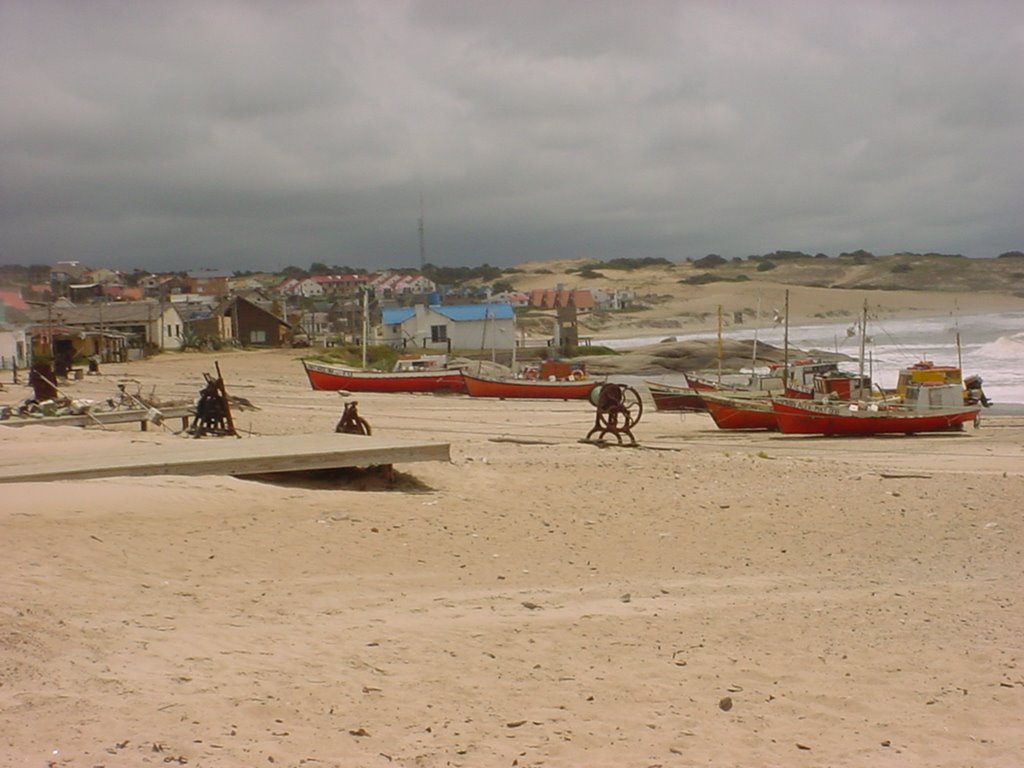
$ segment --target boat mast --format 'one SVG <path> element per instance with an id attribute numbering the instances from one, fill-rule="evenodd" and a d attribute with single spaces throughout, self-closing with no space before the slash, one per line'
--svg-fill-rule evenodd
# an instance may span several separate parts
<path id="1" fill-rule="evenodd" d="M 757 349 L 758 341 L 758 332 L 761 310 L 761 297 L 759 294 L 755 319 L 755 326 L 752 356 L 752 378 L 755 368 L 756 370 Z"/>
<path id="2" fill-rule="evenodd" d="M 865 357 L 866 333 L 866 325 L 868 305 L 867 299 L 865 299 L 863 309 L 861 321 L 859 360 L 859 387 L 862 392 L 863 386 L 864 369 Z"/>
<path id="3" fill-rule="evenodd" d="M 784 313 L 784 382 L 787 386 L 790 380 L 789 365 L 789 290 L 785 290 Z"/>
<path id="4" fill-rule="evenodd" d="M 718 304 L 717 331 L 717 351 L 718 373 L 718 384 L 721 385 L 722 381 L 723 350 L 722 333 L 722 306 Z"/>

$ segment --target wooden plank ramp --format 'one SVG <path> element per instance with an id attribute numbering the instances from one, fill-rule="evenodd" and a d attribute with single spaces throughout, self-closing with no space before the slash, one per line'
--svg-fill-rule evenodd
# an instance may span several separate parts
<path id="1" fill-rule="evenodd" d="M 241 476 L 270 473 L 353 467 L 364 467 L 426 461 L 450 461 L 450 444 L 432 443 L 339 433 L 320 435 L 298 435 L 239 438 L 227 437 L 194 439 L 181 437 L 167 443 L 139 443 L 103 451 L 102 455 L 62 453 L 44 461 L 37 459 L 21 464 L 16 461 L 0 467 L 0 483 L 55 481 L 130 476 L 181 475 L 222 475 Z"/>
<path id="2" fill-rule="evenodd" d="M 51 426 L 71 426 L 88 427 L 97 425 L 101 426 L 124 423 L 138 422 L 143 431 L 147 431 L 150 413 L 150 409 L 125 409 L 127 410 L 92 411 L 87 414 L 41 417 L 15 417 L 0 421 L 0 427 L 21 427 L 38 425 Z M 187 423 L 194 415 L 195 405 L 176 405 L 153 409 L 166 421 L 170 419 L 181 419 L 183 428 L 187 427 Z"/>

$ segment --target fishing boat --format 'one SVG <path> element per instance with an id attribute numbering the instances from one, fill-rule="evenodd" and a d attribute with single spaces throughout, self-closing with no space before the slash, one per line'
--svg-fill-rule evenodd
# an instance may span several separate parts
<path id="1" fill-rule="evenodd" d="M 400 360 L 398 369 L 391 372 L 359 370 L 312 361 L 303 361 L 304 368 L 313 390 L 388 393 L 432 392 L 453 393 L 462 393 L 466 392 L 461 368 L 435 364 L 425 364 L 421 366 L 403 365 Z"/>
<path id="2" fill-rule="evenodd" d="M 700 393 L 692 388 L 675 386 L 649 381 L 645 381 L 654 402 L 657 411 L 683 411 L 706 412 L 707 408 Z"/>
<path id="3" fill-rule="evenodd" d="M 872 402 L 867 404 L 860 402 L 819 402 L 791 399 L 773 399 L 772 404 L 779 431 L 788 434 L 812 434 L 836 436 L 855 435 L 908 434 L 954 431 L 962 431 L 965 423 L 974 421 L 981 409 L 981 405 L 961 405 L 957 407 L 925 407 L 919 404 Z"/>
<path id="4" fill-rule="evenodd" d="M 462 375 L 465 391 L 472 397 L 485 397 L 507 399 L 588 399 L 592 390 L 601 383 L 595 380 L 582 379 L 578 380 L 504 379 L 491 378 L 480 375 L 472 375 L 463 370 Z"/>
<path id="5" fill-rule="evenodd" d="M 771 400 L 763 397 L 737 397 L 720 394 L 704 393 L 702 397 L 706 405 L 706 409 L 718 427 L 725 430 L 763 430 L 778 431 L 778 426 Z"/>
<path id="6" fill-rule="evenodd" d="M 979 404 L 988 408 L 992 403 L 983 392 L 981 376 L 975 375 L 963 377 L 961 368 L 957 366 L 938 366 L 930 361 L 923 360 L 900 371 L 894 396 L 909 401 L 918 402 L 927 398 L 932 404 L 957 405 L 961 402 L 970 405 Z"/>

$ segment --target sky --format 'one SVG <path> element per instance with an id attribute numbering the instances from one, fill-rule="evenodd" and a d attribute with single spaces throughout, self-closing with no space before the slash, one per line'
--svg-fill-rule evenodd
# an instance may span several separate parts
<path id="1" fill-rule="evenodd" d="M 28 265 L 68 259 L 122 269 L 278 270 L 288 266 L 417 267 L 421 261 L 419 226 L 423 221 L 425 261 L 442 266 L 513 265 L 537 259 L 742 257 L 782 249 L 834 255 L 863 248 L 878 255 L 909 250 L 989 257 L 1024 246 L 1024 4 L 1015 0 L 678 2 L 606 0 L 273 0 L 226 2 L 215 0 L 0 0 L 0 263 Z"/>

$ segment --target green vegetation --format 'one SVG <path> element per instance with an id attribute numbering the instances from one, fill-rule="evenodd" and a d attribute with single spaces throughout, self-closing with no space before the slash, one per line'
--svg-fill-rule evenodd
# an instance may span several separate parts
<path id="1" fill-rule="evenodd" d="M 633 271 L 638 269 L 657 266 L 666 267 L 675 267 L 672 262 L 663 258 L 617 258 L 606 261 L 597 261 L 588 263 L 581 267 L 576 267 L 565 270 L 565 274 L 578 274 L 583 277 L 602 278 L 606 276 L 595 270 L 600 269 L 626 271 Z"/>
<path id="2" fill-rule="evenodd" d="M 423 266 L 422 274 L 435 283 L 442 285 L 458 285 L 473 280 L 479 280 L 489 283 L 499 279 L 503 273 L 503 269 L 486 264 L 476 267 L 441 267 L 428 263 Z"/>
<path id="3" fill-rule="evenodd" d="M 839 254 L 839 258 L 850 258 L 854 263 L 859 265 L 876 258 L 875 255 L 867 251 L 862 249 L 852 252 L 844 252 Z"/>
<path id="4" fill-rule="evenodd" d="M 708 255 L 694 262 L 694 266 L 701 268 L 714 268 L 720 265 L 727 263 L 724 258 L 716 254 L 708 254 Z"/>
<path id="5" fill-rule="evenodd" d="M 0 285 L 6 284 L 15 285 L 26 285 L 44 283 L 49 283 L 50 267 L 46 265 L 35 264 L 27 267 L 20 265 L 13 264 L 11 265 L 0 265 Z"/>
<path id="6" fill-rule="evenodd" d="M 362 346 L 352 344 L 320 349 L 316 354 L 309 355 L 305 359 L 333 364 L 340 364 L 359 369 L 362 365 Z M 392 347 L 384 345 L 367 347 L 367 368 L 388 371 L 392 370 L 401 353 L 400 351 Z"/>
<path id="7" fill-rule="evenodd" d="M 618 351 L 604 346 L 596 345 L 591 346 L 570 346 L 566 351 L 568 357 L 612 356 L 619 355 Z"/>
<path id="8" fill-rule="evenodd" d="M 717 282 L 740 282 L 750 280 L 749 276 L 742 274 L 730 277 L 706 273 L 702 273 L 697 275 L 685 278 L 678 281 L 680 284 L 697 285 L 702 285 Z"/>
<path id="9" fill-rule="evenodd" d="M 637 269 L 660 266 L 666 266 L 670 267 L 675 266 L 671 261 L 663 258 L 618 258 L 601 262 L 597 265 L 606 269 L 633 271 Z"/>
<path id="10" fill-rule="evenodd" d="M 773 261 L 798 260 L 805 260 L 813 258 L 810 254 L 798 251 L 792 251 L 778 250 L 764 255 L 764 259 L 770 259 Z"/>

